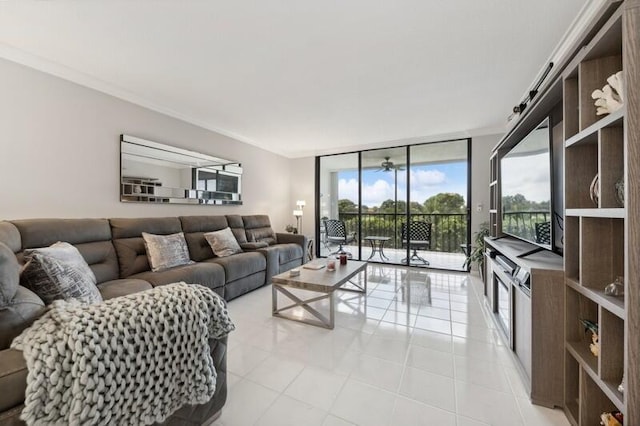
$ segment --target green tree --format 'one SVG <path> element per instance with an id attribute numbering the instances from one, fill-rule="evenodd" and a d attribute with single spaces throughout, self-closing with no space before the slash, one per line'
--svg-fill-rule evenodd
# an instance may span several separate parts
<path id="1" fill-rule="evenodd" d="M 348 199 L 341 199 L 339 200 L 338 201 L 338 209 L 339 213 L 353 213 L 358 211 L 358 206 L 352 201 Z"/>
<path id="2" fill-rule="evenodd" d="M 380 213 L 395 213 L 396 211 L 395 207 L 396 203 L 393 200 L 389 199 L 383 202 L 380 207 L 379 210 Z M 406 210 L 406 202 L 400 199 L 397 203 L 397 213 L 404 213 Z"/>
<path id="3" fill-rule="evenodd" d="M 427 199 L 424 203 L 424 213 L 464 213 L 466 209 L 465 201 L 462 195 L 455 193 L 439 193 Z"/>
<path id="4" fill-rule="evenodd" d="M 514 195 L 504 196 L 502 199 L 502 206 L 505 211 L 517 211 L 522 212 L 527 211 L 549 210 L 549 201 L 536 202 L 528 200 L 521 194 L 517 193 L 519 194 Z"/>
<path id="5" fill-rule="evenodd" d="M 415 201 L 412 201 L 410 204 L 410 212 L 413 213 L 423 213 L 425 212 L 423 204 L 420 203 Z"/>

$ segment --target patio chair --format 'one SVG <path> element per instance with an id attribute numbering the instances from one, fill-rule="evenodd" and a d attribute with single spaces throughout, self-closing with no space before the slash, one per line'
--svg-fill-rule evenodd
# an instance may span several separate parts
<path id="1" fill-rule="evenodd" d="M 536 242 L 542 244 L 547 244 L 545 245 L 551 244 L 550 229 L 551 226 L 550 222 L 540 222 L 535 224 L 535 238 Z"/>
<path id="2" fill-rule="evenodd" d="M 339 244 L 338 250 L 329 255 L 346 254 L 349 258 L 353 257 L 351 253 L 344 250 L 343 245 L 356 241 L 356 232 L 347 233 L 345 224 L 342 220 L 328 219 L 324 221 L 324 225 L 326 233 L 326 241 L 329 243 Z"/>
<path id="3" fill-rule="evenodd" d="M 409 259 L 410 263 L 415 260 L 416 261 L 421 262 L 425 265 L 429 265 L 430 263 L 422 257 L 418 255 L 417 249 L 428 250 L 431 248 L 431 230 L 432 224 L 424 221 L 413 221 L 409 223 L 408 231 L 407 228 L 407 224 L 403 223 L 401 225 L 401 234 L 402 246 L 406 248 L 407 244 L 413 252 Z M 405 263 L 408 258 L 404 258 L 400 262 Z"/>

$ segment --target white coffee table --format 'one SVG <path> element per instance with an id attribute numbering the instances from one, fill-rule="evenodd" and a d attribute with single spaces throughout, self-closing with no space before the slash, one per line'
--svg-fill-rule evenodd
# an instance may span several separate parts
<path id="1" fill-rule="evenodd" d="M 325 267 L 318 270 L 307 269 L 300 267 L 300 275 L 292 277 L 288 271 L 272 277 L 272 315 L 321 327 L 333 329 L 335 324 L 335 300 L 334 291 L 338 289 L 366 294 L 367 288 L 367 262 L 349 260 L 346 265 L 337 264 L 335 271 L 330 271 Z M 283 312 L 299 306 L 304 309 L 317 319 L 310 319 L 283 314 Z M 329 298 L 329 314 L 328 318 L 309 304 Z M 305 290 L 311 292 L 322 293 L 321 295 L 303 299 L 291 292 L 289 288 Z M 278 308 L 278 292 L 293 302 L 292 304 Z M 364 274 L 363 286 L 350 280 L 360 273 Z M 354 289 L 348 288 L 340 288 L 348 282 L 357 288 Z M 323 264 L 326 260 L 315 260 L 314 264 L 318 263 Z"/>

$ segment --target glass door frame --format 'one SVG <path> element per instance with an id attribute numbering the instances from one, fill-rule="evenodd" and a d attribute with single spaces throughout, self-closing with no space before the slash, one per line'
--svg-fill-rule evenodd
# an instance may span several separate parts
<path id="1" fill-rule="evenodd" d="M 358 171 L 358 210 L 357 214 L 358 220 L 358 259 L 362 259 L 362 173 L 362 153 L 386 149 L 393 149 L 404 148 L 407 162 L 406 206 L 404 217 L 408 224 L 411 217 L 410 199 L 411 185 L 411 175 L 410 171 L 411 159 L 411 147 L 449 142 L 466 141 L 466 168 L 467 174 L 466 181 L 466 244 L 467 250 L 465 254 L 470 252 L 471 246 L 472 223 L 471 206 L 472 184 L 472 138 L 458 138 L 454 139 L 436 141 L 367 149 L 315 156 L 315 224 L 315 241 L 319 242 L 321 237 L 320 232 L 320 197 L 321 191 L 320 184 L 321 158 L 349 154 L 357 154 Z M 402 266 L 416 266 L 410 264 L 410 249 L 408 244 L 405 252 L 406 262 L 402 263 L 395 263 L 370 260 L 369 262 Z M 320 258 L 321 244 L 314 244 L 315 257 Z M 448 270 L 458 272 L 465 272 L 458 269 L 452 269 L 436 268 L 440 270 Z M 466 272 L 471 268 L 467 267 Z M 393 183 L 397 186 L 397 181 Z"/>

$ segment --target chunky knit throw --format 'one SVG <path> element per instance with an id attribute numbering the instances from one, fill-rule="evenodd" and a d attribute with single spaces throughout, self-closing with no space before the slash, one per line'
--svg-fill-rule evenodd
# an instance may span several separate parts
<path id="1" fill-rule="evenodd" d="M 199 285 L 176 283 L 90 305 L 56 300 L 45 314 L 13 341 L 12 348 L 23 351 L 28 370 L 25 404 L 21 418 L 29 425 L 66 424 L 138 425 L 161 422 L 183 405 L 205 403 L 213 396 L 216 385 L 216 374 L 210 352 L 209 339 L 222 337 L 235 328 L 228 315 L 224 301 L 211 290 Z"/>

